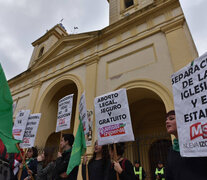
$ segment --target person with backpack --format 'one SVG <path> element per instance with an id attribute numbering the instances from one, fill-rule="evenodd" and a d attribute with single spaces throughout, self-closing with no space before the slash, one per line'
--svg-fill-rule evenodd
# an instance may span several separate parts
<path id="1" fill-rule="evenodd" d="M 111 159 L 111 165 L 109 169 L 109 171 L 108 180 L 115 180 L 117 179 L 116 175 L 118 172 L 119 178 L 121 180 L 135 180 L 136 178 L 134 172 L 132 163 L 127 159 L 123 157 L 124 152 L 125 148 L 125 143 L 117 143 L 116 145 L 115 143 L 117 154 L 117 159 L 115 159 L 115 155 L 114 146 L 112 143 L 109 147 L 109 152 Z"/>
<path id="2" fill-rule="evenodd" d="M 108 147 L 107 145 L 101 146 L 99 146 L 97 140 L 95 143 L 94 151 L 93 155 L 88 164 L 88 174 L 89 180 L 107 180 L 108 171 L 107 173 L 107 171 L 110 165 L 109 153 L 108 152 Z M 86 180 L 86 168 L 87 158 L 85 155 L 83 159 L 82 170 L 82 174 L 83 180 Z"/>

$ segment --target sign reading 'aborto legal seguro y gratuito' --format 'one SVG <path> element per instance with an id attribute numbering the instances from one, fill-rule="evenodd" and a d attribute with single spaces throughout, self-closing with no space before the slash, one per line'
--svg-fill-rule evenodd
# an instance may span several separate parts
<path id="1" fill-rule="evenodd" d="M 207 156 L 207 53 L 196 59 L 191 63 L 172 75 L 172 80 L 174 99 L 177 126 L 180 149 L 181 156 L 190 157 L 200 157 Z"/>
<path id="2" fill-rule="evenodd" d="M 134 139 L 133 131 L 132 130 L 130 114 L 128 105 L 128 101 L 126 91 L 126 89 L 121 89 L 116 91 L 108 93 L 98 97 L 96 97 L 94 101 L 95 109 L 96 126 L 98 138 L 98 143 L 99 145 L 110 144 L 120 142 L 133 141 Z"/>

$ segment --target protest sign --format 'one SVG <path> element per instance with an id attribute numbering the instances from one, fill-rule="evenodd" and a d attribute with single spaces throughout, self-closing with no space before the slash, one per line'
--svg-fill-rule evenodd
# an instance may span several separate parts
<path id="1" fill-rule="evenodd" d="M 207 156 L 207 53 L 202 56 L 196 59 L 191 63 L 172 75 L 172 80 L 174 99 L 177 126 L 179 143 L 181 156 L 192 157 Z"/>
<path id="2" fill-rule="evenodd" d="M 35 114 L 31 114 L 28 119 L 24 135 L 23 139 L 23 143 L 20 143 L 20 147 L 23 148 L 30 148 L 34 146 L 34 144 L 35 140 L 38 127 L 41 116 L 41 114 L 39 113 Z"/>
<path id="3" fill-rule="evenodd" d="M 92 141 L 93 127 L 93 111 L 92 110 L 88 110 L 87 113 L 87 115 L 88 119 L 87 117 L 88 121 L 88 132 L 86 138 L 86 146 L 91 146 L 92 145 Z"/>
<path id="4" fill-rule="evenodd" d="M 83 125 L 84 134 L 86 135 L 88 132 L 88 122 L 87 113 L 86 104 L 85 95 L 85 91 L 81 96 L 79 106 L 79 112 L 81 121 Z"/>
<path id="5" fill-rule="evenodd" d="M 72 112 L 73 99 L 73 95 L 75 94 L 70 94 L 72 95 L 68 95 L 63 98 L 59 100 L 58 105 L 58 112 L 57 119 L 56 132 L 62 131 L 63 130 L 70 129 L 70 125 Z"/>
<path id="6" fill-rule="evenodd" d="M 128 101 L 126 91 L 126 89 L 119 89 L 121 90 L 114 91 L 95 98 L 94 102 L 95 108 L 96 127 L 98 138 L 98 144 L 101 145 L 115 143 L 120 142 L 133 141 L 134 139 L 133 131 L 132 130 L 130 114 L 128 105 Z"/>
<path id="7" fill-rule="evenodd" d="M 14 122 L 13 130 L 12 130 L 14 138 L 15 139 L 19 140 L 23 140 L 23 138 L 27 122 L 30 114 L 30 110 L 21 110 L 17 113 L 16 118 L 16 120 Z"/>

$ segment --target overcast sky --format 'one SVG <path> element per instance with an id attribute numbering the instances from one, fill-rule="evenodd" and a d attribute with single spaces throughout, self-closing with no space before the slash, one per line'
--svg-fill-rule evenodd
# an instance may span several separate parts
<path id="1" fill-rule="evenodd" d="M 99 30 L 109 25 L 109 6 L 107 0 L 0 0 L 0 61 L 4 69 L 7 79 L 9 79 L 17 75 L 26 70 L 29 63 L 33 48 L 31 44 L 33 42 L 55 25 L 59 23 L 62 18 L 64 19 L 62 23 L 65 27 L 68 33 L 78 33 L 90 31 Z M 207 51 L 206 41 L 207 42 L 207 18 L 206 12 L 207 4 L 207 0 L 180 0 L 180 1 L 194 40 L 200 55 Z M 78 27 L 78 29 L 74 31 L 74 27 Z"/>

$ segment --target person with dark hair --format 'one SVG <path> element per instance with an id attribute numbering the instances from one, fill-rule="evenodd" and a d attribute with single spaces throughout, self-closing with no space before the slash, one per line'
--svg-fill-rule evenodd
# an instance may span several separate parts
<path id="1" fill-rule="evenodd" d="M 45 148 L 43 153 L 38 156 L 37 159 L 38 163 L 37 168 L 37 173 L 36 180 L 52 180 L 52 174 L 55 167 L 55 163 L 53 161 L 54 148 L 48 148 L 50 147 L 46 148 Z"/>
<path id="2" fill-rule="evenodd" d="M 26 163 L 29 169 L 28 171 L 25 166 L 26 165 L 21 164 L 20 167 L 20 169 L 23 168 L 21 178 L 21 180 L 30 180 L 32 175 L 34 177 L 37 172 L 37 158 L 36 160 L 38 153 L 37 148 L 33 147 L 29 149 L 28 150 L 26 154 L 26 159 L 25 163 Z"/>
<path id="3" fill-rule="evenodd" d="M 146 176 L 146 174 L 143 167 L 141 166 L 140 161 L 137 161 L 137 159 L 134 163 L 134 173 L 136 177 L 137 180 L 144 180 Z"/>
<path id="4" fill-rule="evenodd" d="M 95 144 L 93 156 L 90 160 L 88 164 L 88 174 L 89 180 L 107 180 L 108 171 L 107 171 L 110 165 L 109 153 L 108 152 L 108 147 L 107 145 L 101 146 L 99 146 L 97 141 L 96 140 Z M 83 180 L 86 180 L 86 168 L 87 158 L 85 155 L 83 159 L 82 170 L 82 174 Z"/>
<path id="5" fill-rule="evenodd" d="M 72 150 L 72 146 L 74 141 L 74 137 L 73 134 L 63 134 L 63 136 L 60 143 L 60 147 L 63 153 L 58 152 L 58 158 L 56 159 L 54 172 L 53 174 L 53 178 L 56 180 L 76 180 L 77 178 L 78 170 L 78 166 L 77 166 L 73 169 L 69 175 L 66 174 L 67 169 L 71 154 Z"/>
<path id="6" fill-rule="evenodd" d="M 176 122 L 176 117 L 174 109 L 166 114 L 166 128 L 168 133 L 175 136 L 175 138 L 173 141 L 173 145 L 168 154 L 167 164 L 166 169 L 166 180 L 203 180 L 207 179 L 207 169 L 206 171 L 207 163 L 207 157 L 181 157 L 180 152 L 180 150 L 178 140 L 178 136 Z"/>
<path id="7" fill-rule="evenodd" d="M 165 172 L 163 163 L 160 161 L 159 161 L 155 170 L 155 179 L 158 180 L 165 180 Z"/>
<path id="8" fill-rule="evenodd" d="M 112 143 L 109 147 L 109 152 L 111 159 L 111 166 L 109 170 L 108 180 L 115 180 L 117 179 L 116 174 L 118 173 L 120 180 L 135 180 L 136 178 L 134 174 L 133 166 L 131 162 L 127 159 L 123 157 L 123 156 L 125 149 L 125 144 L 123 143 L 117 143 L 116 145 L 115 143 L 117 154 L 117 159 L 115 159 L 115 153 L 114 146 Z"/>

